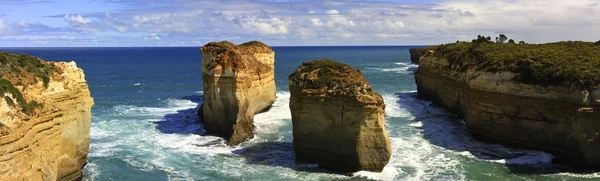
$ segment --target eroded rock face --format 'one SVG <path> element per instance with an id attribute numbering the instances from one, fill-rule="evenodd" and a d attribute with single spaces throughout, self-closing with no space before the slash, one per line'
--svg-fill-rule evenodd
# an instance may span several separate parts
<path id="1" fill-rule="evenodd" d="M 384 118 L 385 104 L 380 94 L 373 90 L 359 70 L 353 70 L 350 66 L 330 60 L 320 60 L 303 63 L 289 78 L 289 87 L 291 95 L 290 104 L 293 126 L 294 146 L 297 162 L 306 163 L 317 163 L 320 167 L 341 172 L 353 172 L 361 170 L 374 171 L 381 171 L 388 162 L 391 156 L 391 146 L 385 130 Z"/>
<path id="2" fill-rule="evenodd" d="M 600 166 L 600 122 L 600 106 L 598 89 L 590 90 L 557 86 L 543 86 L 522 84 L 513 80 L 514 74 L 509 72 L 488 73 L 470 69 L 464 72 L 451 72 L 444 68 L 448 65 L 446 60 L 430 56 L 421 58 L 418 71 L 414 74 L 418 89 L 418 96 L 432 101 L 463 117 L 470 132 L 477 138 L 521 147 L 549 152 L 556 156 L 559 162 L 565 162 L 579 165 Z"/>
<path id="3" fill-rule="evenodd" d="M 274 103 L 276 96 L 276 88 L 274 80 L 274 53 L 272 49 L 261 42 L 253 41 L 238 45 L 227 42 L 211 42 L 202 47 L 202 63 L 204 95 L 203 105 L 199 113 L 205 125 L 206 131 L 210 134 L 214 134 L 227 138 L 227 145 L 235 145 L 253 137 L 253 119 L 254 115 L 268 108 Z"/>
<path id="4" fill-rule="evenodd" d="M 1 77 L 0 82 L 4 82 L 0 101 L 0 180 L 76 180 L 81 178 L 82 174 L 81 170 L 85 166 L 89 147 L 92 99 L 82 70 L 78 68 L 74 62 L 67 63 L 63 62 L 45 62 L 35 58 L 42 65 L 50 67 L 44 75 L 32 75 L 30 71 L 9 73 L 5 57 L 0 57 L 0 67 Z M 2 56 L 12 56 L 14 55 L 2 54 Z"/>
<path id="5" fill-rule="evenodd" d="M 410 56 L 411 60 L 411 63 L 415 64 L 419 64 L 419 61 L 422 56 L 426 55 L 428 50 L 434 50 L 438 47 L 436 46 L 428 46 L 430 47 L 414 48 L 409 49 Z"/>

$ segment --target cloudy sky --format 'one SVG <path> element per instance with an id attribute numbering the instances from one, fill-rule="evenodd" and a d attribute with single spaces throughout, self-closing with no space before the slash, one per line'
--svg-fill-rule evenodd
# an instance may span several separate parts
<path id="1" fill-rule="evenodd" d="M 335 1 L 283 0 L 225 0 L 217 1 L 195 0 L 0 0 L 0 46 L 6 47 L 15 46 L 200 46 L 210 41 L 228 40 L 237 43 L 252 40 L 260 40 L 274 46 L 320 45 L 425 45 L 473 39 L 478 34 L 493 36 L 502 33 L 518 41 L 523 40 L 527 42 L 547 42 L 565 40 L 576 40 L 595 41 L 600 40 L 600 0 L 370 0 Z"/>

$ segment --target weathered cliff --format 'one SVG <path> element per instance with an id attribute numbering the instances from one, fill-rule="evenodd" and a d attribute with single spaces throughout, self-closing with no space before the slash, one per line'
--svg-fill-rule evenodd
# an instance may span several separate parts
<path id="1" fill-rule="evenodd" d="M 92 99 L 82 70 L 77 67 L 74 62 L 47 62 L 31 56 L 0 53 L 0 111 L 0 180 L 78 180 L 81 176 L 81 170 L 85 165 L 89 147 Z"/>
<path id="2" fill-rule="evenodd" d="M 546 151 L 556 155 L 557 161 L 581 165 L 596 166 L 600 165 L 600 122 L 600 91 L 597 86 L 578 83 L 588 81 L 574 81 L 569 76 L 574 77 L 581 73 L 568 69 L 564 72 L 573 71 L 563 75 L 554 73 L 541 76 L 544 69 L 549 68 L 558 72 L 571 66 L 556 61 L 556 65 L 541 63 L 541 67 L 532 67 L 539 62 L 552 62 L 547 57 L 538 53 L 545 46 L 554 48 L 555 56 L 562 51 L 571 52 L 577 54 L 579 48 L 574 48 L 568 42 L 543 45 L 512 45 L 486 44 L 470 47 L 465 43 L 436 50 L 436 56 L 428 56 L 420 58 L 420 65 L 415 75 L 419 97 L 431 100 L 464 118 L 468 130 L 477 138 L 518 147 Z M 497 63 L 490 55 L 497 55 L 502 48 L 511 49 L 499 53 L 505 53 Z M 577 60 L 565 59 L 574 64 L 578 64 Z M 531 78 L 529 74 L 538 76 Z M 564 55 L 571 56 L 570 52 Z M 583 43 L 582 47 L 589 45 Z"/>
<path id="3" fill-rule="evenodd" d="M 269 108 L 274 102 L 276 97 L 276 88 L 274 80 L 274 52 L 270 47 L 260 42 L 254 41 L 238 45 L 227 42 L 211 42 L 202 47 L 202 64 L 204 95 L 203 104 L 199 114 L 205 125 L 206 131 L 210 134 L 214 134 L 227 138 L 227 145 L 235 145 L 253 137 L 253 119 L 254 115 Z"/>
<path id="4" fill-rule="evenodd" d="M 359 70 L 353 70 L 350 66 L 330 60 L 317 60 L 303 63 L 289 78 L 289 87 L 291 95 L 290 104 L 293 126 L 293 143 L 297 162 L 306 163 L 317 163 L 320 167 L 341 172 L 353 172 L 361 170 L 376 171 L 381 171 L 388 162 L 391 156 L 391 146 L 385 130 L 384 116 L 385 106 L 383 99 L 380 94 L 373 90 Z"/>
<path id="5" fill-rule="evenodd" d="M 423 56 L 425 55 L 427 50 L 435 50 L 437 46 L 428 46 L 430 47 L 414 48 L 409 49 L 410 56 L 411 62 L 411 63 L 415 64 L 419 64 L 419 59 Z"/>

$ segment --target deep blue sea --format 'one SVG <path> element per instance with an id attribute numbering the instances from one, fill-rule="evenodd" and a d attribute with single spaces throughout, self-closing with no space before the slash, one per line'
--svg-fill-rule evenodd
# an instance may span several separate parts
<path id="1" fill-rule="evenodd" d="M 255 116 L 256 135 L 254 139 L 235 147 L 224 146 L 222 138 L 203 135 L 204 131 L 196 116 L 196 111 L 202 101 L 201 55 L 199 47 L 157 48 L 0 48 L 0 51 L 31 54 L 50 61 L 76 61 L 78 66 L 84 70 L 95 104 L 92 110 L 91 145 L 84 180 L 138 180 L 142 181 L 163 180 L 361 180 L 365 179 L 384 180 L 577 180 L 600 179 L 600 173 L 569 173 L 559 166 L 550 164 L 553 155 L 541 152 L 508 148 L 499 145 L 482 143 L 471 138 L 462 121 L 425 101 L 416 99 L 416 88 L 413 75 L 418 66 L 410 64 L 408 46 L 386 47 L 276 47 L 275 76 L 277 87 L 277 99 L 270 111 Z M 358 172 L 351 175 L 342 175 L 326 171 L 309 164 L 300 165 L 294 163 L 291 118 L 289 107 L 288 75 L 304 61 L 327 58 L 343 62 L 361 70 L 377 92 L 381 93 L 387 105 L 385 115 L 387 132 L 390 137 L 393 150 L 392 159 L 382 173 Z"/>

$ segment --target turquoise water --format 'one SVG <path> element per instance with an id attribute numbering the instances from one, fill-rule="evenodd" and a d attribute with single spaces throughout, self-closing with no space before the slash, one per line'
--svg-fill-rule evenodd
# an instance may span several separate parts
<path id="1" fill-rule="evenodd" d="M 417 66 L 409 63 L 408 47 L 276 47 L 276 69 L 277 99 L 271 110 L 255 117 L 256 135 L 254 139 L 235 147 L 227 147 L 219 137 L 203 136 L 204 131 L 196 118 L 196 111 L 202 99 L 201 56 L 198 47 L 188 48 L 0 48 L 4 51 L 33 54 L 46 60 L 61 61 L 75 60 L 85 72 L 95 103 L 91 131 L 91 142 L 84 180 L 361 180 L 365 179 L 384 180 L 576 180 L 599 179 L 600 175 L 595 173 L 569 173 L 579 171 L 551 163 L 552 155 L 541 152 L 515 149 L 476 141 L 471 138 L 461 120 L 436 107 L 430 106 L 430 102 L 416 99 L 416 87 L 413 76 Z M 375 89 L 382 94 L 387 105 L 385 114 L 387 131 L 390 137 L 393 150 L 392 159 L 382 173 L 358 172 L 351 175 L 335 174 L 308 164 L 299 165 L 294 163 L 292 140 L 287 77 L 301 62 L 321 58 L 329 58 L 343 62 L 361 70 Z"/>

